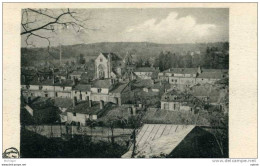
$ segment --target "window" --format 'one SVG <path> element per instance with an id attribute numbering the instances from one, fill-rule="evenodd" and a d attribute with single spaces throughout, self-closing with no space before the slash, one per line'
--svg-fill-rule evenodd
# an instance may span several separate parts
<path id="1" fill-rule="evenodd" d="M 26 85 L 26 88 L 29 89 L 30 87 L 30 85 Z"/>
<path id="2" fill-rule="evenodd" d="M 168 103 L 164 103 L 164 108 L 165 110 L 169 110 L 169 104 Z"/>
<path id="3" fill-rule="evenodd" d="M 39 90 L 43 90 L 41 89 L 43 88 L 41 84 L 39 87 Z"/>
<path id="4" fill-rule="evenodd" d="M 101 93 L 101 89 L 99 87 L 98 92 L 99 93 Z"/>
<path id="5" fill-rule="evenodd" d="M 176 108 L 176 104 L 174 104 L 174 111 Z"/>
<path id="6" fill-rule="evenodd" d="M 73 112 L 73 116 L 76 116 L 76 112 Z"/>
<path id="7" fill-rule="evenodd" d="M 104 61 L 102 60 L 104 59 L 100 58 L 100 62 Z"/>

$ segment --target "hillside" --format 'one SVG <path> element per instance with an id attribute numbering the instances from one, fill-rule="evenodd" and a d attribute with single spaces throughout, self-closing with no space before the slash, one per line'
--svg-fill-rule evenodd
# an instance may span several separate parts
<path id="1" fill-rule="evenodd" d="M 100 52 L 113 52 L 118 54 L 123 57 L 124 57 L 127 51 L 134 54 L 138 57 L 147 58 L 152 57 L 156 57 L 163 51 L 169 51 L 178 54 L 184 54 L 190 51 L 200 51 L 201 53 L 205 52 L 207 47 L 217 47 L 222 49 L 224 47 L 224 43 L 206 43 L 184 44 L 160 44 L 144 42 L 105 42 L 101 43 L 83 44 L 62 46 L 62 56 L 64 61 L 68 61 L 75 60 L 75 57 L 83 54 L 86 60 L 92 59 L 96 57 Z M 41 62 L 47 59 L 56 62 L 59 58 L 59 47 L 51 47 L 50 50 L 51 55 L 49 55 L 47 48 L 21 48 L 21 54 L 22 66 L 31 65 L 37 65 L 38 62 Z"/>

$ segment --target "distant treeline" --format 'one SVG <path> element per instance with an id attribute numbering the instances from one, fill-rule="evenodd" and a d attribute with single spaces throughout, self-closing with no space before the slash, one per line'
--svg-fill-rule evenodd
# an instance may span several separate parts
<path id="1" fill-rule="evenodd" d="M 150 66 L 159 67 L 160 71 L 162 71 L 171 68 L 191 68 L 200 66 L 204 68 L 221 69 L 228 69 L 229 67 L 229 44 L 227 43 L 222 43 L 224 44 L 220 47 L 208 47 L 204 50 L 206 51 L 198 52 L 187 52 L 185 55 L 173 52 L 168 51 L 160 52 L 159 56 L 154 59 L 155 60 L 148 59 L 144 60 L 144 59 L 139 58 L 137 65 L 138 67 L 145 66 L 149 67 Z"/>
<path id="2" fill-rule="evenodd" d="M 160 44 L 144 42 L 103 42 L 105 43 L 82 44 L 74 45 L 62 46 L 62 56 L 64 63 L 68 61 L 76 61 L 78 56 L 82 55 L 86 61 L 93 59 L 101 52 L 113 52 L 117 54 L 123 58 L 127 52 L 133 55 L 139 66 L 153 64 L 161 69 L 168 67 L 195 67 L 198 65 L 209 68 L 228 68 L 228 43 L 221 42 L 213 43 L 205 43 L 183 44 Z M 37 65 L 36 63 L 47 61 L 55 62 L 59 60 L 59 47 L 50 47 L 49 52 L 47 48 L 21 48 L 21 65 L 24 66 Z"/>

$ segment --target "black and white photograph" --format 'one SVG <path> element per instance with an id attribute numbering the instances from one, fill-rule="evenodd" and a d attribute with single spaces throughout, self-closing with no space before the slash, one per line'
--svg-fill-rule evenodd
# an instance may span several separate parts
<path id="1" fill-rule="evenodd" d="M 229 22 L 229 8 L 85 8 L 22 8 L 21 13 L 21 25 L 20 104 L 20 158 L 229 158 Z"/>

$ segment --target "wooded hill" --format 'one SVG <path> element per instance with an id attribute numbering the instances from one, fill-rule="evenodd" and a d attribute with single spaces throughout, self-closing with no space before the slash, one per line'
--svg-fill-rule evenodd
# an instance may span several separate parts
<path id="1" fill-rule="evenodd" d="M 196 52 L 202 54 L 206 53 L 207 48 L 218 48 L 218 50 L 228 50 L 228 43 L 221 42 L 215 43 L 206 43 L 184 44 L 160 44 L 144 42 L 104 42 L 102 43 L 82 44 L 62 46 L 62 57 L 64 62 L 69 61 L 75 61 L 77 56 L 81 55 L 82 53 L 86 60 L 93 59 L 101 52 L 113 52 L 123 57 L 125 56 L 127 52 L 134 54 L 136 59 L 142 59 L 157 58 L 161 52 L 169 52 L 174 53 L 177 55 L 186 55 L 192 52 Z M 59 60 L 59 47 L 51 47 L 48 53 L 48 48 L 21 48 L 21 60 L 22 66 L 37 65 L 37 63 L 42 62 L 46 60 L 55 62 Z"/>

